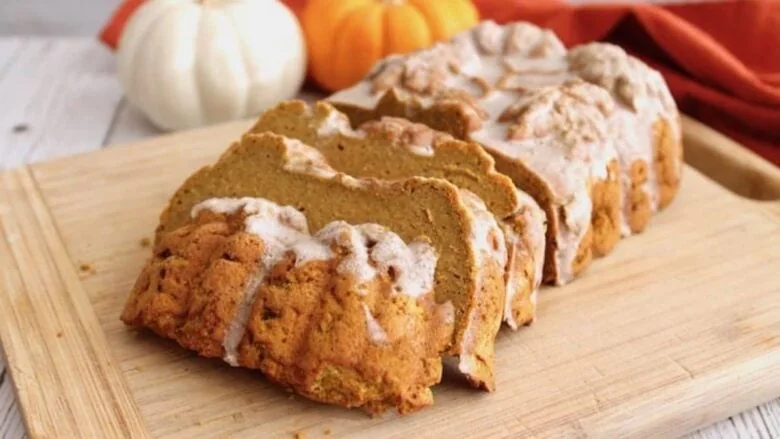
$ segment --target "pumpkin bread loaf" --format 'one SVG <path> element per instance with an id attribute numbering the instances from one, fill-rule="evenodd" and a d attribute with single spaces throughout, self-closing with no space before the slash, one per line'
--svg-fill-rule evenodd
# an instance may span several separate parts
<path id="1" fill-rule="evenodd" d="M 332 221 L 345 221 L 351 224 L 378 224 L 391 230 L 407 242 L 423 239 L 429 239 L 439 257 L 435 277 L 435 294 L 438 303 L 453 302 L 455 325 L 446 353 L 458 357 L 460 371 L 476 386 L 490 390 L 494 389 L 494 340 L 499 330 L 505 304 L 505 287 L 504 282 L 507 254 L 503 232 L 480 199 L 444 180 L 418 177 L 391 182 L 372 179 L 358 179 L 334 171 L 319 152 L 296 140 L 271 133 L 246 135 L 224 153 L 215 165 L 203 168 L 188 179 L 175 193 L 161 216 L 157 234 L 158 242 L 190 221 L 190 214 L 196 205 L 208 199 L 249 197 L 262 198 L 277 204 L 293 206 L 305 214 L 311 230 L 319 230 Z"/>
<path id="2" fill-rule="evenodd" d="M 548 219 L 544 279 L 550 283 L 566 284 L 589 265 L 594 252 L 598 255 L 607 254 L 619 240 L 621 219 L 621 193 L 618 157 L 608 136 L 605 115 L 612 111 L 611 101 L 604 90 L 580 81 L 573 81 L 560 86 L 545 87 L 520 97 L 504 94 L 494 101 L 494 114 L 489 118 L 485 109 L 484 119 L 472 129 L 467 110 L 439 118 L 443 124 L 427 119 L 426 124 L 438 129 L 469 133 L 466 138 L 480 143 L 494 158 L 497 170 L 509 176 L 519 188 L 533 196 L 544 209 Z M 403 113 L 403 102 L 399 102 L 401 111 L 393 114 Z"/>
<path id="3" fill-rule="evenodd" d="M 429 49 L 381 60 L 363 81 L 311 107 L 299 101 L 284 102 L 263 114 L 253 128 L 224 152 L 216 163 L 193 173 L 173 195 L 160 216 L 152 254 L 137 279 L 120 317 L 126 325 L 149 330 L 205 357 L 222 359 L 233 366 L 258 370 L 273 381 L 317 402 L 360 408 L 374 415 L 393 409 L 404 415 L 433 404 L 432 386 L 441 381 L 444 362 L 451 363 L 475 388 L 494 390 L 494 343 L 502 320 L 515 329 L 534 320 L 539 283 L 568 284 L 589 265 L 593 257 L 607 255 L 621 237 L 643 231 L 653 213 L 671 203 L 680 185 L 682 150 L 679 114 L 661 75 L 615 46 L 596 42 L 567 50 L 553 33 L 523 22 L 500 26 L 488 21 Z"/>
<path id="4" fill-rule="evenodd" d="M 328 103 L 319 102 L 311 107 L 301 101 L 287 101 L 264 113 L 250 132 L 272 132 L 300 140 L 321 152 L 329 164 L 339 171 L 358 177 L 373 177 L 392 180 L 418 176 L 442 178 L 480 197 L 495 216 L 504 231 L 510 263 L 506 266 L 507 300 L 505 310 L 505 321 L 513 330 L 534 320 L 536 295 L 541 281 L 541 270 L 544 262 L 545 228 L 544 213 L 533 199 L 518 191 L 508 177 L 495 171 L 493 159 L 479 145 L 455 140 L 450 136 L 404 119 L 389 118 L 368 122 L 357 130 L 353 130 L 345 116 Z"/>
<path id="5" fill-rule="evenodd" d="M 437 252 L 425 239 L 407 244 L 387 228 L 374 224 L 351 225 L 342 221 L 331 222 L 314 234 L 309 233 L 306 216 L 294 208 L 255 198 L 213 198 L 195 206 L 192 220 L 161 238 L 137 282 L 121 318 L 128 324 L 148 328 L 206 357 L 224 357 L 230 364 L 262 371 L 268 378 L 314 400 L 350 407 L 361 407 L 374 415 L 395 407 L 401 413 L 413 412 L 434 402 L 430 387 L 439 382 L 442 374 L 441 352 L 447 348 L 453 328 L 454 310 L 452 302 L 436 303 L 434 293 Z"/>
<path id="6" fill-rule="evenodd" d="M 519 188 L 533 196 L 545 210 L 549 220 L 544 279 L 557 285 L 567 283 L 588 266 L 593 256 L 607 255 L 620 238 L 622 204 L 619 160 L 608 132 L 607 118 L 614 110 L 614 102 L 605 90 L 580 80 L 568 80 L 560 84 L 551 79 L 544 57 L 566 52 L 554 36 L 529 25 L 517 24 L 506 28 L 511 38 L 506 38 L 501 27 L 481 26 L 457 37 L 449 45 L 442 45 L 405 57 L 397 57 L 385 62 L 362 84 L 329 98 L 351 118 L 374 119 L 387 115 L 406 118 L 481 144 L 495 158 L 497 170 L 510 176 Z M 536 72 L 533 87 L 516 84 L 514 72 L 518 67 L 508 61 L 514 55 L 526 60 L 528 56 L 538 57 L 541 61 L 530 70 Z"/>
<path id="7" fill-rule="evenodd" d="M 619 166 L 617 155 L 606 133 L 606 121 L 604 115 L 611 111 L 610 102 L 601 89 L 581 82 L 572 82 L 556 87 L 545 87 L 507 106 L 495 121 L 471 133 L 470 138 L 484 146 L 495 158 L 497 170 L 507 175 L 522 189 L 535 198 L 545 210 L 548 219 L 545 272 L 545 280 L 560 285 L 570 281 L 589 265 L 593 255 L 602 256 L 610 252 L 620 237 L 621 197 Z"/>
<path id="8" fill-rule="evenodd" d="M 469 138 L 469 133 L 480 126 L 492 101 L 499 100 L 502 93 L 513 95 L 526 93 L 541 87 L 557 85 L 578 78 L 605 88 L 613 97 L 615 109 L 607 118 L 609 135 L 613 139 L 621 163 L 622 205 L 621 231 L 624 236 L 640 232 L 645 228 L 653 212 L 669 204 L 679 188 L 682 163 L 682 146 L 679 114 L 668 88 L 660 74 L 616 46 L 593 42 L 568 51 L 553 33 L 527 23 L 514 23 L 503 26 L 487 21 L 472 29 L 457 35 L 447 43 L 403 57 L 389 58 L 377 64 L 370 75 L 361 83 L 329 98 L 357 124 L 386 115 L 405 117 L 445 130 L 460 138 Z"/>

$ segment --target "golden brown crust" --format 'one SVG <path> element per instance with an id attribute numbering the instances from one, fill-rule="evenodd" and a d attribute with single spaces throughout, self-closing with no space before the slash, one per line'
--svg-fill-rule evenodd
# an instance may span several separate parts
<path id="1" fill-rule="evenodd" d="M 443 325 L 432 300 L 414 300 L 391 294 L 388 278 L 377 279 L 370 287 L 372 291 L 364 298 L 356 291 L 353 280 L 338 275 L 331 263 L 311 263 L 306 268 L 294 268 L 292 264 L 281 264 L 267 284 L 258 292 L 244 338 L 239 346 L 239 365 L 260 370 L 270 379 L 314 400 L 349 407 L 360 407 L 375 415 L 394 407 L 403 414 L 415 411 L 433 403 L 430 387 L 439 382 L 441 377 L 440 353 L 448 341 L 451 328 Z M 374 342 L 365 328 L 367 311 L 379 323 L 387 338 L 386 342 Z M 290 294 L 293 285 L 296 293 Z"/>
<path id="2" fill-rule="evenodd" d="M 675 138 L 673 130 L 668 121 L 660 119 L 653 126 L 653 135 L 655 148 L 654 153 L 654 157 L 659 190 L 659 202 L 660 208 L 664 208 L 669 205 L 676 195 L 680 187 L 683 158 L 683 145 Z"/>
<path id="3" fill-rule="evenodd" d="M 627 201 L 628 205 L 628 224 L 632 234 L 642 232 L 647 226 L 652 215 L 652 206 L 650 197 L 645 187 L 648 180 L 648 164 L 642 160 L 635 160 L 631 165 L 629 172 L 629 177 L 631 181 Z"/>
<path id="4" fill-rule="evenodd" d="M 308 169 L 305 173 L 291 169 L 291 140 L 271 133 L 246 134 L 241 142 L 231 147 L 215 165 L 202 169 L 177 190 L 162 215 L 157 239 L 188 222 L 191 209 L 199 202 L 216 197 L 260 197 L 281 205 L 291 205 L 305 213 L 311 230 L 317 230 L 333 220 L 343 220 L 352 224 L 375 223 L 388 227 L 408 243 L 424 236 L 431 240 L 439 255 L 436 277 L 436 297 L 439 304 L 452 300 L 455 310 L 455 326 L 448 352 L 456 356 L 471 349 L 470 341 L 463 338 L 474 322 L 467 318 L 481 301 L 503 303 L 506 289 L 502 286 L 487 291 L 479 290 L 478 280 L 487 269 L 478 265 L 473 254 L 472 232 L 473 218 L 464 204 L 458 188 L 444 180 L 417 177 L 391 182 L 368 179 L 360 180 L 332 171 L 329 175 L 320 165 L 312 167 L 310 163 L 303 161 L 293 163 Z M 501 313 L 494 315 L 495 322 L 473 329 L 486 339 L 494 339 L 500 325 Z M 295 147 L 317 152 L 298 142 Z M 310 167 L 319 175 L 307 174 Z M 503 268 L 496 276 L 503 277 Z"/>
<path id="5" fill-rule="evenodd" d="M 371 121 L 360 126 L 360 131 L 366 133 L 366 137 L 386 141 L 390 144 L 400 144 L 412 146 L 416 145 L 429 146 L 432 150 L 434 146 L 442 142 L 465 143 L 456 141 L 448 134 L 438 131 L 433 130 L 426 125 L 412 122 L 403 118 L 385 117 L 381 119 Z M 371 159 L 364 157 L 368 161 Z"/>
<path id="6" fill-rule="evenodd" d="M 205 214 L 197 220 L 167 235 L 155 246 L 152 258 L 148 261 L 138 278 L 122 312 L 121 320 L 131 326 L 148 328 L 161 336 L 175 340 L 184 347 L 207 357 L 220 357 L 225 353 L 222 345 L 231 317 L 235 313 L 244 293 L 244 283 L 248 275 L 253 272 L 263 251 L 263 245 L 257 237 L 237 230 L 237 225 Z"/>
<path id="7" fill-rule="evenodd" d="M 396 70 L 405 72 L 371 93 L 361 86 L 339 93 L 331 99 L 341 109 L 361 121 L 388 115 L 406 117 L 452 134 L 457 138 L 479 140 L 493 153 L 492 147 L 512 148 L 501 144 L 503 137 L 518 141 L 532 139 L 539 130 L 560 129 L 572 135 L 573 145 L 601 137 L 586 133 L 588 118 L 580 119 L 570 127 L 571 105 L 561 99 L 554 103 L 564 109 L 559 118 L 531 117 L 524 121 L 522 115 L 533 108 L 526 103 L 544 81 L 538 81 L 538 76 L 548 76 L 550 84 L 581 100 L 592 111 L 600 110 L 605 119 L 603 124 L 613 131 L 616 147 L 624 169 L 619 169 L 622 195 L 617 197 L 617 204 L 603 206 L 607 202 L 614 203 L 616 190 L 611 175 L 604 181 L 591 180 L 589 184 L 594 199 L 592 232 L 593 256 L 604 256 L 613 249 L 621 234 L 626 235 L 642 231 L 654 211 L 669 204 L 679 188 L 682 156 L 678 111 L 661 75 L 616 46 L 600 43 L 581 45 L 567 52 L 562 48 L 546 52 L 551 55 L 543 60 L 532 60 L 533 46 L 543 32 L 537 28 L 527 28 L 527 38 L 520 38 L 523 56 L 497 56 L 506 52 L 506 39 L 512 27 L 490 23 L 459 35 L 445 45 L 389 60 L 373 73 L 377 76 Z M 442 106 L 437 95 L 449 87 L 467 95 L 468 99 L 453 99 Z M 429 82 L 423 93 L 403 79 L 415 70 Z M 485 87 L 474 87 L 475 74 L 497 89 L 490 101 L 482 99 Z M 607 99 L 582 87 L 566 87 L 572 78 L 595 85 Z M 548 107 L 544 99 L 533 99 L 544 115 L 553 112 L 559 107 Z M 508 103 L 508 108 L 491 108 L 492 117 L 485 119 L 485 108 Z M 577 264 L 582 265 L 589 259 L 585 251 L 580 251 Z M 449 69 L 443 68 L 454 60 L 464 68 Z M 501 127 L 494 130 L 496 109 Z M 567 143 L 567 137 L 558 135 L 555 139 Z M 375 78 L 369 75 L 364 81 L 369 82 Z M 648 129 L 653 120 L 652 133 Z"/>
<path id="8" fill-rule="evenodd" d="M 395 408 L 402 414 L 415 411 L 433 403 L 431 388 L 441 379 L 441 355 L 451 340 L 454 308 L 436 304 L 432 291 L 419 297 L 408 296 L 393 287 L 395 271 L 381 272 L 367 283 L 358 284 L 352 274 L 339 271 L 340 262 L 351 255 L 349 248 L 334 245 L 332 258 L 297 264 L 295 253 L 289 253 L 273 265 L 257 290 L 246 330 L 238 347 L 238 365 L 260 370 L 272 380 L 314 400 L 351 407 L 360 407 L 374 415 Z M 266 244 L 262 237 L 245 231 L 244 213 L 220 214 L 204 211 L 191 222 L 165 235 L 140 277 L 122 315 L 122 320 L 129 325 L 149 329 L 207 357 L 223 357 L 226 335 L 253 280 L 257 275 Z"/>
<path id="9" fill-rule="evenodd" d="M 593 235 L 594 235 L 592 226 L 591 225 L 582 240 L 577 250 L 572 267 L 573 274 L 577 276 L 584 272 L 590 265 L 593 259 Z M 554 282 L 554 280 L 550 278 L 549 282 Z"/>
<path id="10" fill-rule="evenodd" d="M 603 180 L 597 180 L 593 186 L 591 198 L 593 206 L 592 219 L 591 223 L 593 234 L 592 244 L 594 256 L 601 257 L 610 253 L 621 237 L 621 228 L 622 214 L 621 210 L 622 202 L 621 197 L 622 195 L 619 164 L 617 159 L 610 162 L 607 168 L 607 178 Z"/>

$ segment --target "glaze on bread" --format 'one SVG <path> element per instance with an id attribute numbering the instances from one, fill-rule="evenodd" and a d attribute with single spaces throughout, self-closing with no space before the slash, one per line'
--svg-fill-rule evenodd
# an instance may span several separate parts
<path id="1" fill-rule="evenodd" d="M 442 380 L 443 362 L 450 360 L 475 388 L 495 389 L 495 341 L 502 319 L 513 330 L 536 320 L 536 294 L 542 281 L 558 285 L 569 283 L 597 257 L 608 255 L 621 237 L 643 231 L 653 213 L 671 203 L 680 185 L 682 152 L 679 115 L 661 75 L 615 46 L 596 42 L 567 50 L 552 33 L 524 22 L 504 26 L 485 22 L 447 42 L 404 56 L 392 56 L 378 63 L 365 80 L 311 107 L 299 101 L 283 102 L 263 114 L 251 130 L 224 152 L 216 163 L 192 174 L 173 195 L 160 216 L 152 254 L 139 275 L 120 317 L 126 325 L 149 330 L 207 358 L 221 358 L 232 366 L 253 369 L 306 398 L 378 414 L 391 409 L 408 414 L 434 403 L 431 388 Z"/>
<path id="2" fill-rule="evenodd" d="M 566 56 L 571 74 L 602 87 L 611 93 L 616 104 L 614 113 L 609 117 L 610 135 L 614 138 L 623 171 L 624 219 L 624 235 L 642 232 L 653 213 L 669 204 L 675 196 L 680 184 L 683 154 L 679 113 L 670 92 L 661 75 L 617 46 L 600 43 L 591 43 L 573 48 Z"/>
<path id="3" fill-rule="evenodd" d="M 518 190 L 507 176 L 496 172 L 493 158 L 475 143 L 463 142 L 421 124 L 416 124 L 404 119 L 388 118 L 368 122 L 354 131 L 346 117 L 329 104 L 320 102 L 311 107 L 300 101 L 289 101 L 280 104 L 264 113 L 250 131 L 255 132 L 272 132 L 299 140 L 317 149 L 336 170 L 358 177 L 369 177 L 391 180 L 420 176 L 444 179 L 478 196 L 495 216 L 504 231 L 511 264 L 507 264 L 507 305 L 510 309 L 505 314 L 505 321 L 513 330 L 534 320 L 535 299 L 541 280 L 541 269 L 544 259 L 544 236 L 546 224 L 544 214 L 535 201 Z"/>
<path id="4" fill-rule="evenodd" d="M 331 222 L 315 234 L 309 234 L 306 216 L 294 208 L 255 198 L 208 199 L 193 209 L 193 220 L 161 238 L 127 302 L 122 318 L 128 324 L 147 328 L 207 357 L 223 357 L 229 364 L 262 371 L 268 378 L 314 400 L 351 407 L 360 407 L 374 415 L 395 407 L 401 413 L 413 412 L 434 402 L 430 387 L 441 381 L 441 354 L 449 343 L 455 321 L 452 303 L 437 304 L 434 295 L 434 276 L 438 258 L 435 249 L 426 240 L 407 244 L 397 235 L 377 224 L 350 225 L 342 221 Z"/>
<path id="5" fill-rule="evenodd" d="M 501 144 L 506 138 L 495 122 L 512 116 L 508 109 L 522 107 L 534 94 L 556 94 L 550 89 L 557 89 L 565 95 L 572 85 L 585 81 L 603 90 L 599 93 L 579 84 L 579 96 L 599 95 L 578 112 L 581 120 L 593 119 L 600 127 L 601 136 L 609 145 L 594 144 L 597 150 L 614 149 L 617 160 L 609 160 L 607 178 L 592 188 L 592 249 L 579 249 L 573 266 L 556 270 L 548 260 L 545 279 L 559 284 L 568 282 L 588 265 L 592 254 L 599 256 L 607 254 L 620 236 L 643 230 L 652 212 L 670 202 L 679 186 L 682 151 L 677 110 L 660 75 L 614 46 L 598 43 L 567 51 L 553 34 L 530 24 L 518 23 L 501 26 L 489 21 L 454 37 L 450 42 L 405 56 L 391 57 L 380 62 L 363 82 L 328 99 L 357 124 L 384 116 L 403 117 L 449 133 L 458 138 L 478 141 L 495 155 L 487 143 Z M 521 189 L 533 195 L 551 217 L 552 206 L 534 189 L 540 173 L 529 167 L 516 182 Z M 568 247 L 572 244 L 556 241 L 553 228 L 548 228 L 548 259 L 555 245 Z M 543 131 L 551 119 L 527 120 L 529 129 Z M 511 137 L 528 136 L 534 133 L 513 131 Z M 496 156 L 497 168 L 503 172 L 501 160 Z M 620 180 L 616 195 L 615 179 Z M 618 206 L 611 204 L 617 195 Z"/>
<path id="6" fill-rule="evenodd" d="M 241 142 L 234 144 L 214 165 L 202 169 L 189 178 L 174 194 L 162 215 L 158 229 L 158 240 L 189 222 L 192 209 L 198 204 L 211 198 L 262 198 L 277 204 L 294 207 L 305 214 L 310 230 L 319 230 L 332 221 L 344 221 L 351 224 L 378 224 L 391 230 L 407 242 L 428 238 L 439 256 L 436 274 L 436 298 L 441 304 L 451 300 L 455 308 L 455 327 L 447 352 L 459 358 L 460 369 L 475 386 L 491 390 L 494 386 L 494 340 L 500 326 L 505 297 L 504 275 L 507 257 L 503 233 L 480 199 L 444 180 L 418 177 L 391 182 L 368 179 L 357 179 L 333 170 L 318 151 L 296 140 L 270 133 L 244 135 Z"/>

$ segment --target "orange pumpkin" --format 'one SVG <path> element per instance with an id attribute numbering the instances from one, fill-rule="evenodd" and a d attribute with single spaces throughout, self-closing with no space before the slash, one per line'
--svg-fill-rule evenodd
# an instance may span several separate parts
<path id="1" fill-rule="evenodd" d="M 406 53 L 431 46 L 434 42 L 444 40 L 475 25 L 479 19 L 478 11 L 470 0 L 309 0 L 302 13 L 302 26 L 306 35 L 310 65 L 310 75 L 321 87 L 333 92 L 352 86 L 367 74 L 377 61 L 391 54 Z"/>

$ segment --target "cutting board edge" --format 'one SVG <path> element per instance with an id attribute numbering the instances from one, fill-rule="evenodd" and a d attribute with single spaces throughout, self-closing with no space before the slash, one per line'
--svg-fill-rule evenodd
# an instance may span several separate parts
<path id="1" fill-rule="evenodd" d="M 57 235 L 55 221 L 48 213 L 45 197 L 36 188 L 32 170 L 67 160 L 83 160 L 84 156 L 64 159 L 53 162 L 43 163 L 0 173 L 0 186 L 4 189 L 0 196 L 0 234 L 7 242 L 8 214 L 3 208 L 5 199 L 21 189 L 21 196 L 25 199 L 29 198 L 33 205 L 28 208 L 37 215 L 36 221 L 45 223 L 49 233 L 38 243 L 41 247 L 36 251 L 43 252 L 59 272 L 60 280 L 64 287 L 58 290 L 62 302 L 75 301 L 80 304 L 89 303 L 85 292 L 78 279 L 78 271 L 72 260 L 62 261 L 63 255 L 67 256 L 67 251 L 63 242 Z M 31 400 L 34 391 L 28 389 L 26 396 L 24 390 L 20 390 L 21 383 L 29 384 L 28 374 L 19 362 L 18 357 L 12 351 L 8 367 L 14 383 L 14 387 L 20 398 L 20 404 L 27 424 L 30 437 L 43 437 L 54 431 L 61 431 L 62 423 L 73 424 L 73 419 L 68 419 L 68 414 L 61 410 L 53 415 L 63 417 L 63 421 L 55 422 L 53 418 L 48 425 L 59 427 L 58 430 L 46 430 L 37 419 L 32 418 L 33 411 L 38 409 L 39 404 Z M 111 358 L 96 361 L 99 367 L 110 366 L 110 373 L 117 375 L 119 379 L 114 385 L 118 386 L 120 392 L 130 397 L 130 401 L 118 402 L 119 406 L 124 408 L 116 412 L 116 419 L 108 424 L 127 427 L 126 433 L 131 437 L 146 437 L 148 434 L 137 406 L 132 400 L 130 392 L 119 368 Z M 718 414 L 709 416 L 694 424 L 685 425 L 679 432 L 681 434 L 694 429 L 706 426 L 710 423 L 766 401 L 780 393 L 780 389 L 773 388 L 765 393 L 770 396 L 764 397 L 764 393 L 754 392 L 749 392 L 740 399 L 738 406 L 722 407 Z M 622 413 L 613 413 L 609 411 L 585 418 L 581 421 L 584 426 L 584 432 L 591 431 L 600 433 L 604 420 L 612 416 L 622 416 Z M 97 317 L 90 305 L 86 314 L 69 317 L 77 324 L 92 327 L 97 324 Z M 777 201 L 766 203 L 759 203 L 750 201 L 748 204 L 773 214 L 780 213 L 780 205 Z M 98 337 L 91 337 L 90 343 L 101 348 L 104 353 L 109 352 L 106 340 L 102 330 L 98 330 Z M 5 346 L 14 329 L 9 325 L 0 324 L 0 338 Z M 0 304 L 4 310 L 12 301 L 4 294 L 0 294 Z M 15 178 L 19 180 L 16 184 L 19 188 L 6 188 L 8 178 Z M 6 272 L 7 264 L 3 263 L 0 267 L 0 273 L 4 273 L 2 279 L 5 283 L 10 275 Z M 143 147 L 151 148 L 163 140 L 155 139 L 143 143 Z M 669 414 L 680 418 L 691 410 Z M 222 127 L 226 130 L 237 128 L 239 123 L 235 123 L 228 127 Z M 58 365 L 54 364 L 53 370 L 59 374 L 68 373 L 58 370 Z M 181 134 L 173 134 L 165 137 L 169 140 Z M 105 404 L 106 400 L 97 398 L 96 403 Z M 48 334 L 53 337 L 58 336 L 49 329 Z M 0 248 L 8 244 L 4 241 L 0 241 Z M 41 345 L 46 345 L 48 340 L 41 340 Z M 66 403 L 74 399 L 65 396 Z M 40 364 L 34 360 L 28 364 Z M 0 253 L 0 262 L 5 261 Z M 780 358 L 777 363 L 774 367 L 780 366 Z M 88 364 L 87 369 L 96 367 Z M 635 403 L 642 406 L 642 400 Z M 42 383 L 34 383 L 40 388 Z M 648 424 L 648 429 L 656 426 Z M 0 315 L 6 312 L 0 310 Z M 770 356 L 775 359 L 775 353 Z M 122 405 L 129 402 L 129 406 Z M 750 362 L 744 364 L 754 364 Z"/>
<path id="2" fill-rule="evenodd" d="M 770 379 L 780 375 L 780 349 L 776 349 L 743 363 L 736 363 L 729 370 L 719 370 L 697 376 L 661 390 L 635 398 L 620 405 L 576 421 L 577 429 L 588 437 L 633 438 L 649 438 L 678 437 L 693 432 L 770 401 L 780 395 L 780 381 Z M 726 398 L 712 399 L 712 394 L 730 395 Z M 701 380 L 708 383 L 706 392 L 702 391 Z M 706 404 L 709 409 L 701 416 L 701 407 Z M 673 411 L 667 401 L 676 400 Z M 743 373 L 735 374 L 733 368 L 738 368 Z M 686 408 L 680 411 L 680 400 Z M 700 416 L 690 416 L 698 412 Z"/>
<path id="3" fill-rule="evenodd" d="M 742 197 L 751 200 L 774 202 L 780 206 L 780 169 L 762 157 L 724 135 L 689 116 L 682 115 L 685 161 L 721 186 Z"/>
<path id="4" fill-rule="evenodd" d="M 76 267 L 67 252 L 53 219 L 28 166 L 0 174 L 0 303 L 0 338 L 8 372 L 12 381 L 29 437 L 54 437 L 60 433 L 68 437 L 99 437 L 106 434 L 111 437 L 146 438 L 149 434 L 125 377 L 110 351 L 107 340 L 80 280 Z M 25 327 L 36 328 L 28 331 L 19 330 Z"/>

